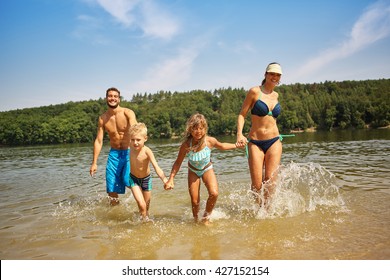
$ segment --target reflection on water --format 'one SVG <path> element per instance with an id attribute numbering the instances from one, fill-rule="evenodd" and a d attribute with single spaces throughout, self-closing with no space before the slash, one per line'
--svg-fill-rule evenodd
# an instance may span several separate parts
<path id="1" fill-rule="evenodd" d="M 104 182 L 105 161 L 107 157 L 108 146 L 102 151 L 97 176 L 92 179 L 88 173 L 92 155 L 91 145 L 8 148 L 0 148 L 0 189 L 1 193 L 0 252 L 2 259 L 389 259 L 390 202 L 389 166 L 390 136 L 388 130 L 373 131 L 363 131 L 301 134 L 283 141 L 283 157 L 278 179 L 276 192 L 268 209 L 255 205 L 253 194 L 250 190 L 250 179 L 244 151 L 213 151 L 214 166 L 219 182 L 220 195 L 215 210 L 212 215 L 212 226 L 208 227 L 193 223 L 187 186 L 185 162 L 176 178 L 174 191 L 164 191 L 160 180 L 154 175 L 151 213 L 154 223 L 140 223 L 136 204 L 129 191 L 120 197 L 122 203 L 116 207 L 108 207 Z M 171 140 L 148 142 L 163 170 L 168 173 L 177 154 L 179 143 Z M 201 207 L 204 208 L 207 195 L 205 187 L 201 185 Z M 220 140 L 234 142 L 234 138 L 223 138 Z"/>

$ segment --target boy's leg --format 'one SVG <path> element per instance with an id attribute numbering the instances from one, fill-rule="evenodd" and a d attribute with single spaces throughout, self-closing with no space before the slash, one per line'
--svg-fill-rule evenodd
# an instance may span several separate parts
<path id="1" fill-rule="evenodd" d="M 146 219 L 147 215 L 147 208 L 141 188 L 137 185 L 130 187 L 131 190 L 134 198 L 135 198 L 136 201 L 139 209 L 139 211 L 143 219 Z"/>
<path id="2" fill-rule="evenodd" d="M 149 216 L 149 209 L 151 198 L 151 191 L 148 191 L 142 190 L 142 194 L 146 205 L 147 216 Z"/>

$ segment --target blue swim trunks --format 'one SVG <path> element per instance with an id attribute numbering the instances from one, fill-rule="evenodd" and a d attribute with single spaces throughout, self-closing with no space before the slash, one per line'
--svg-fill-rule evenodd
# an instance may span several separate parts
<path id="1" fill-rule="evenodd" d="M 106 185 L 107 193 L 114 192 L 120 194 L 125 194 L 125 188 L 130 185 L 129 177 L 130 171 L 130 149 L 123 150 L 119 150 L 111 148 L 108 156 L 106 168 Z"/>
<path id="2" fill-rule="evenodd" d="M 151 191 L 152 189 L 152 179 L 150 174 L 147 176 L 143 178 L 139 178 L 130 173 L 130 187 L 139 186 L 144 191 Z"/>

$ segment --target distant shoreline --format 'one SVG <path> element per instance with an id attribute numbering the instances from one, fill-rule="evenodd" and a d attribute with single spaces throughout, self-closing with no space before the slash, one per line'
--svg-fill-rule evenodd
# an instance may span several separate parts
<path id="1" fill-rule="evenodd" d="M 311 128 L 303 129 L 298 129 L 290 130 L 290 133 L 296 133 L 313 132 L 317 132 L 317 128 L 315 127 L 309 127 Z M 367 126 L 363 129 L 390 129 L 390 125 L 382 127 L 374 128 L 373 128 L 368 125 L 365 125 Z M 347 129 L 334 128 L 332 129 L 339 130 L 345 130 Z"/>
<path id="2" fill-rule="evenodd" d="M 290 133 L 296 133 L 311 132 L 315 132 L 318 130 L 314 127 L 309 127 L 311 128 L 303 129 L 298 128 L 300 129 L 298 129 L 290 130 Z"/>

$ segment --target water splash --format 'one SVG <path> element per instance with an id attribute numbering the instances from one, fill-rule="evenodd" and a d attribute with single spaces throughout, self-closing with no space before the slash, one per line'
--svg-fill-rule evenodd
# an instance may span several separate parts
<path id="1" fill-rule="evenodd" d="M 312 162 L 306 163 L 292 163 L 280 167 L 276 191 L 269 208 L 265 214 L 265 208 L 258 212 L 260 217 L 266 216 L 271 217 L 295 216 L 305 212 L 310 212 L 320 208 L 323 209 L 334 210 L 339 208 L 343 208 L 345 204 L 340 194 L 335 175 L 320 165 Z"/>
<path id="2" fill-rule="evenodd" d="M 52 216 L 58 219 L 66 218 L 69 222 L 73 220 L 75 224 L 82 222 L 90 223 L 96 226 L 103 225 L 113 226 L 123 224 L 136 224 L 140 223 L 140 218 L 133 199 L 132 197 L 123 198 L 121 202 L 118 206 L 113 207 L 109 207 L 108 196 L 99 194 L 97 197 L 85 197 L 73 195 L 63 201 L 59 202 L 55 210 L 52 214 Z"/>
<path id="3" fill-rule="evenodd" d="M 226 216 L 235 216 L 242 220 L 255 217 L 257 219 L 271 219 L 281 217 L 293 217 L 301 214 L 305 212 L 310 212 L 318 210 L 323 211 L 344 211 L 346 210 L 344 201 L 339 191 L 339 187 L 335 175 L 319 164 L 313 163 L 296 163 L 292 162 L 288 164 L 280 166 L 278 173 L 278 178 L 276 183 L 275 192 L 270 199 L 268 207 L 260 207 L 255 201 L 256 195 L 262 202 L 264 197 L 264 193 L 255 193 L 250 190 L 250 185 L 237 187 L 236 184 L 222 186 L 233 190 L 222 203 L 226 203 L 227 207 L 231 213 L 236 212 L 236 215 L 231 214 Z M 218 212 L 219 219 L 222 215 Z"/>
<path id="4" fill-rule="evenodd" d="M 346 207 L 340 192 L 335 175 L 319 164 L 313 163 L 299 163 L 292 162 L 288 164 L 280 166 L 274 194 L 271 196 L 268 207 L 260 207 L 255 201 L 255 195 L 259 195 L 262 201 L 264 195 L 255 193 L 250 190 L 250 184 L 227 182 L 220 183 L 220 195 L 216 206 L 211 216 L 211 220 L 234 220 L 242 222 L 254 219 L 270 219 L 288 217 L 294 217 L 306 212 L 318 211 L 329 212 L 345 211 Z M 91 222 L 95 225 L 109 225 L 116 224 L 139 225 L 139 214 L 133 197 L 130 195 L 122 198 L 121 204 L 117 207 L 107 207 L 107 198 L 103 196 L 85 198 L 73 196 L 64 201 L 60 202 L 53 216 L 81 219 L 85 221 Z M 190 205 L 184 209 L 170 209 L 177 213 L 176 222 L 191 221 Z M 157 226 L 163 222 L 171 222 L 170 217 L 164 218 L 159 212 L 151 212 L 158 217 Z M 176 207 L 172 201 L 162 199 L 157 203 L 171 207 Z M 206 197 L 206 192 L 202 198 L 200 216 L 205 208 Z M 184 191 L 181 195 L 188 196 Z"/>

